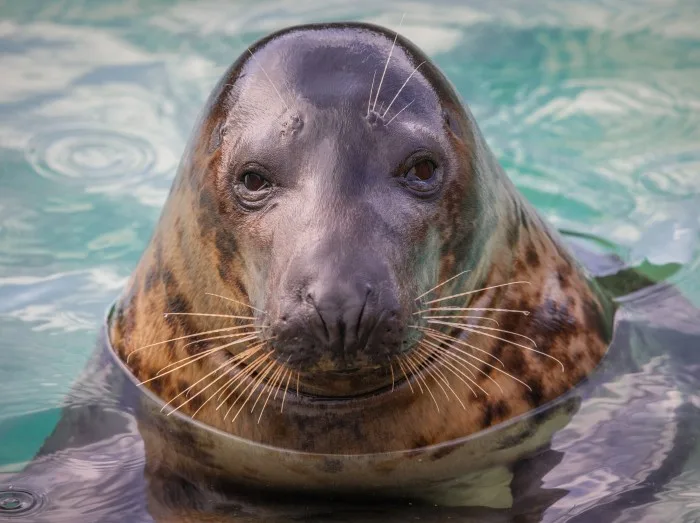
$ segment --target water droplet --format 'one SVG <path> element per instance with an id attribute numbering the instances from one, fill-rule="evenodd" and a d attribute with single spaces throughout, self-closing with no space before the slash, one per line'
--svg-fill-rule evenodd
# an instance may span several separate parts
<path id="1" fill-rule="evenodd" d="M 26 490 L 9 489 L 0 491 L 0 514 L 5 515 L 17 515 L 24 514 L 40 504 L 40 497 Z"/>

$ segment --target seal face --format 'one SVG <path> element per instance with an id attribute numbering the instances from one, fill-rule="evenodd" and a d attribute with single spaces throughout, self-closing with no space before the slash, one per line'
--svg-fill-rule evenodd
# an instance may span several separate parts
<path id="1" fill-rule="evenodd" d="M 110 330 L 111 343 L 135 375 L 172 407 L 217 428 L 261 443 L 321 453 L 365 453 L 416 448 L 465 436 L 532 409 L 564 393 L 588 374 L 605 353 L 610 334 L 608 305 L 557 237 L 515 190 L 483 140 L 474 121 L 438 68 L 410 42 L 380 27 L 363 24 L 325 24 L 289 28 L 260 41 L 233 64 L 214 91 L 189 146 L 152 239 L 117 306 Z"/>

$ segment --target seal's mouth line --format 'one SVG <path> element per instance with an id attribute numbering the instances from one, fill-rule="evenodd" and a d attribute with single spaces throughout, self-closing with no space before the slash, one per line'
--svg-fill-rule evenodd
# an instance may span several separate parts
<path id="1" fill-rule="evenodd" d="M 401 354 L 388 359 L 389 365 L 384 367 L 392 381 L 373 389 L 354 394 L 341 394 L 335 395 L 311 392 L 304 389 L 304 372 L 296 371 L 269 357 L 269 363 L 261 365 L 253 362 L 240 362 L 236 371 L 231 371 L 232 377 L 239 376 L 236 381 L 243 382 L 241 389 L 254 396 L 272 394 L 269 400 L 270 404 L 281 404 L 285 396 L 288 403 L 296 398 L 296 402 L 329 405 L 349 405 L 353 403 L 396 393 L 409 389 L 413 392 L 418 391 L 424 374 L 435 362 L 433 357 L 427 357 L 411 349 Z M 350 374 L 358 371 L 346 372 Z"/>

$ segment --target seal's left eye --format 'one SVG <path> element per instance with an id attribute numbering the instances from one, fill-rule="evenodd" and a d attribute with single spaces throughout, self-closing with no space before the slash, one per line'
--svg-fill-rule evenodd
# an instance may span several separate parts
<path id="1" fill-rule="evenodd" d="M 429 160 L 425 159 L 418 162 L 407 172 L 406 177 L 408 180 L 412 180 L 425 182 L 430 180 L 434 175 L 436 167 L 434 163 Z"/>
<path id="2" fill-rule="evenodd" d="M 242 177 L 242 182 L 245 187 L 248 191 L 255 192 L 263 190 L 269 187 L 269 182 L 259 174 L 252 172 L 246 172 Z"/>

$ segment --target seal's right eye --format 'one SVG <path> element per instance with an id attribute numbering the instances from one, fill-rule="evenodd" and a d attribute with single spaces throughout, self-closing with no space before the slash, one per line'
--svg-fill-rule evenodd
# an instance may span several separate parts
<path id="1" fill-rule="evenodd" d="M 266 188 L 270 185 L 268 181 L 259 174 L 254 172 L 246 172 L 242 177 L 242 182 L 245 187 L 248 191 L 255 192 L 262 190 Z"/>
<path id="2" fill-rule="evenodd" d="M 255 210 L 262 207 L 272 192 L 274 186 L 263 173 L 267 172 L 261 167 L 255 166 L 254 168 L 246 167 L 240 175 L 235 176 L 235 181 L 233 184 L 233 191 L 239 202 L 243 207 L 249 210 Z"/>

